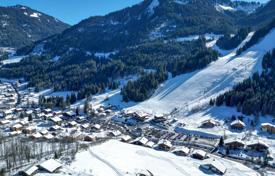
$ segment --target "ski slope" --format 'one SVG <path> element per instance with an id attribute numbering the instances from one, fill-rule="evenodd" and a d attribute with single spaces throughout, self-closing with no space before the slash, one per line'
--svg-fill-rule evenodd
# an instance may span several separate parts
<path id="1" fill-rule="evenodd" d="M 144 147 L 123 143 L 115 140 L 111 140 L 95 147 L 92 147 L 86 151 L 76 154 L 75 160 L 69 165 L 69 168 L 79 175 L 109 176 L 135 176 L 140 173 L 143 173 L 149 175 L 163 176 L 190 176 L 194 175 L 199 176 L 209 175 L 198 168 L 207 161 L 196 160 L 189 157 L 180 157 L 168 152 L 163 152 Z M 256 172 L 241 164 L 213 156 L 211 156 L 210 160 L 214 159 L 219 160 L 227 169 L 226 176 L 232 175 L 253 176 L 257 176 Z"/>
<path id="2" fill-rule="evenodd" d="M 156 90 L 155 94 L 150 99 L 130 108 L 137 110 L 141 110 L 150 113 L 169 113 L 176 108 L 185 111 L 189 111 L 191 108 L 208 103 L 210 99 L 232 88 L 236 84 L 250 77 L 253 73 L 258 72 L 260 73 L 262 69 L 262 58 L 267 51 L 269 51 L 275 47 L 275 28 L 270 33 L 265 36 L 260 42 L 238 56 L 236 54 L 236 49 L 212 63 L 204 69 L 178 76 L 167 81 Z M 244 41 L 240 45 L 238 48 L 242 46 L 251 39 L 253 33 L 250 33 Z"/>

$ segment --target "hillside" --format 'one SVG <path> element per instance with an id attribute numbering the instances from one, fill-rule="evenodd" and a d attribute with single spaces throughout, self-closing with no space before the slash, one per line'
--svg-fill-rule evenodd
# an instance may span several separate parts
<path id="1" fill-rule="evenodd" d="M 152 40 L 160 38 L 167 39 L 180 37 L 194 34 L 195 35 L 209 33 L 215 33 L 219 34 L 228 33 L 234 33 L 237 27 L 236 23 L 239 18 L 247 16 L 246 14 L 240 11 L 230 11 L 226 10 L 221 11 L 217 9 L 215 1 L 211 0 L 190 0 L 186 1 L 166 0 L 146 0 L 141 3 L 117 12 L 111 13 L 105 16 L 98 16 L 89 18 L 70 28 L 62 33 L 35 45 L 37 46 L 31 49 L 31 51 L 35 51 L 39 47 L 43 46 L 43 52 L 46 54 L 55 54 L 60 56 L 63 55 L 69 51 L 74 51 L 89 52 L 93 53 L 98 52 L 111 52 L 126 47 L 124 46 L 134 45 L 148 40 Z"/>
<path id="2" fill-rule="evenodd" d="M 189 111 L 193 108 L 209 103 L 210 98 L 214 97 L 230 89 L 235 85 L 239 83 L 253 75 L 253 73 L 262 71 L 262 59 L 266 52 L 271 51 L 275 46 L 274 40 L 275 38 L 275 31 L 271 30 L 261 41 L 244 52 L 240 55 L 236 57 L 236 50 L 225 56 L 212 63 L 204 69 L 190 73 L 181 75 L 169 80 L 161 86 L 149 100 L 139 104 L 132 108 L 151 112 L 168 113 L 172 111 L 176 108 L 185 111 Z M 254 34 L 250 33 L 247 38 L 238 48 L 242 47 Z"/>
<path id="3" fill-rule="evenodd" d="M 55 34 L 60 33 L 64 30 L 70 26 L 60 21 L 55 18 L 27 7 L 19 5 L 16 6 L 8 7 L 0 7 L 0 47 L 10 47 L 19 48 L 23 46 L 29 45 L 33 42 L 50 36 Z"/>

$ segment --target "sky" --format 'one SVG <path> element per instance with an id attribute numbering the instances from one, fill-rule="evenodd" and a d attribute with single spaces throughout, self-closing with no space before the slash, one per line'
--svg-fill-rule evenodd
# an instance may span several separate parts
<path id="1" fill-rule="evenodd" d="M 124 8 L 138 3 L 143 0 L 0 0 L 0 6 L 10 6 L 19 4 L 27 6 L 60 19 L 62 21 L 72 25 L 77 23 L 84 19 L 85 19 L 91 16 L 100 15 L 104 15 L 114 11 L 116 11 Z"/>
<path id="2" fill-rule="evenodd" d="M 10 6 L 19 4 L 31 7 L 32 8 L 55 17 L 66 23 L 71 24 L 71 25 L 76 24 L 82 20 L 87 18 L 91 16 L 100 15 L 104 15 L 114 11 L 122 9 L 126 7 L 131 6 L 138 3 L 143 0 L 0 0 L 0 6 Z M 261 2 L 265 2 L 269 0 L 256 0 Z M 248 1 L 250 0 L 245 0 Z"/>

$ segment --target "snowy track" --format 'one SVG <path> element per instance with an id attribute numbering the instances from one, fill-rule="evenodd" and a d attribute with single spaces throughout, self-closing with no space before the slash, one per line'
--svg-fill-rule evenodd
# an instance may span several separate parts
<path id="1" fill-rule="evenodd" d="M 210 64 L 204 69 L 190 73 L 184 74 L 171 79 L 165 82 L 164 85 L 160 87 L 150 99 L 131 108 L 138 110 L 142 110 L 151 113 L 169 113 L 175 109 L 176 107 L 182 111 L 189 110 L 194 107 L 208 102 L 212 98 L 230 89 L 236 84 L 253 75 L 253 73 L 262 71 L 262 57 L 269 51 L 275 48 L 275 30 L 272 30 L 269 34 L 258 43 L 240 55 L 236 56 L 236 49 L 227 55 L 219 58 L 218 60 Z M 252 38 L 253 33 L 250 33 L 244 41 L 240 45 L 238 48 L 243 46 L 248 41 Z"/>

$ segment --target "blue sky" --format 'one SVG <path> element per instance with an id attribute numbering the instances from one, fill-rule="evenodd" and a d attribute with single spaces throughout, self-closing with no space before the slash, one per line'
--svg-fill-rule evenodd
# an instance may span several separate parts
<path id="1" fill-rule="evenodd" d="M 98 15 L 104 15 L 110 12 L 116 11 L 124 8 L 138 3 L 143 0 L 0 0 L 0 6 L 9 6 L 19 4 L 27 6 L 55 17 L 67 23 L 71 24 L 75 24 L 82 20 L 91 16 Z"/>
<path id="2" fill-rule="evenodd" d="M 71 24 L 75 24 L 82 20 L 91 16 L 98 15 L 104 15 L 110 12 L 112 12 L 136 4 L 143 0 L 0 0 L 0 6 L 9 6 L 19 4 L 28 6 L 32 8 L 50 15 L 55 17 L 67 23 Z M 261 2 L 265 2 L 269 0 L 257 0 Z"/>

